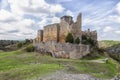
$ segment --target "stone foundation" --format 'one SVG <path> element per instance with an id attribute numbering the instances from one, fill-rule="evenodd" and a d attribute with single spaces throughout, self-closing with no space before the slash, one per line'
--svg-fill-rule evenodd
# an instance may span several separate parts
<path id="1" fill-rule="evenodd" d="M 77 45 L 79 44 L 62 43 L 58 43 L 53 41 L 51 41 L 47 42 L 43 43 L 45 42 L 35 43 L 34 42 L 35 49 L 40 52 L 45 53 L 50 53 L 53 57 L 60 58 L 68 58 L 75 59 L 79 59 L 86 55 L 90 53 L 90 49 L 89 45 L 85 45 L 81 44 Z"/>

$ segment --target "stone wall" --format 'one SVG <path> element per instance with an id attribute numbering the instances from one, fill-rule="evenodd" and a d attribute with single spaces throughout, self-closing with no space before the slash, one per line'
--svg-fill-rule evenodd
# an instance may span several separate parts
<path id="1" fill-rule="evenodd" d="M 82 35 L 83 35 L 87 37 L 89 37 L 94 40 L 97 41 L 97 31 L 96 30 L 94 31 L 90 31 L 90 29 L 89 29 L 85 31 L 82 31 Z"/>
<path id="2" fill-rule="evenodd" d="M 58 36 L 59 38 L 59 24 L 50 24 L 52 25 L 48 25 L 44 27 L 43 40 L 43 42 L 50 41 L 58 41 L 59 40 Z"/>
<path id="3" fill-rule="evenodd" d="M 65 39 L 67 35 L 69 32 L 69 24 L 68 23 L 63 21 L 63 22 L 60 23 L 60 29 L 59 38 L 59 42 L 64 43 L 65 43 Z"/>
<path id="4" fill-rule="evenodd" d="M 43 41 L 43 30 L 38 30 L 37 35 L 37 41 L 39 42 Z"/>
<path id="5" fill-rule="evenodd" d="M 53 57 L 62 58 L 66 58 L 79 59 L 86 55 L 90 53 L 90 49 L 88 45 L 78 44 L 80 45 L 76 44 L 64 43 L 59 43 L 52 41 L 44 43 L 43 42 L 39 43 L 34 43 L 35 49 L 40 52 L 45 53 L 51 53 Z"/>

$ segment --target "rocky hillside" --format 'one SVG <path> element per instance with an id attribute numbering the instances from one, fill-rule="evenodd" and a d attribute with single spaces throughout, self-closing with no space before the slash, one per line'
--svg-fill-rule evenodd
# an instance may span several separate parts
<path id="1" fill-rule="evenodd" d="M 103 49 L 107 52 L 110 57 L 120 62 L 120 41 L 111 41 L 105 40 L 107 41 L 100 41 L 99 43 L 99 47 Z"/>
<path id="2" fill-rule="evenodd" d="M 107 48 L 107 50 L 109 53 L 120 54 L 120 43 L 118 44 L 116 44 L 112 46 Z"/>
<path id="3" fill-rule="evenodd" d="M 103 40 L 105 41 L 99 41 L 99 47 L 104 49 L 107 50 L 108 53 L 119 54 L 120 54 L 120 41 L 107 40 Z"/>
<path id="4" fill-rule="evenodd" d="M 0 40 L 0 50 L 8 51 L 9 49 L 17 43 L 20 41 L 14 40 Z M 11 45 L 12 45 L 12 46 L 11 47 Z"/>

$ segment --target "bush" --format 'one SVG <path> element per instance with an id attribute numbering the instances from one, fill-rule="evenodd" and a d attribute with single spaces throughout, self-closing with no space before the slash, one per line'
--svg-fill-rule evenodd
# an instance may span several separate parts
<path id="1" fill-rule="evenodd" d="M 74 41 L 74 39 L 71 33 L 67 33 L 69 34 L 67 35 L 65 41 L 71 43 L 75 42 Z"/>
<path id="2" fill-rule="evenodd" d="M 92 47 L 96 46 L 95 45 L 95 44 L 94 40 L 90 37 L 88 37 L 84 35 L 82 35 L 82 44 L 86 44 L 91 46 Z"/>
<path id="3" fill-rule="evenodd" d="M 94 46 L 95 46 L 94 42 L 95 41 L 90 38 L 88 38 L 87 41 L 89 45 Z"/>
<path id="4" fill-rule="evenodd" d="M 109 56 L 120 63 L 120 54 L 110 53 L 109 52 Z"/>
<path id="5" fill-rule="evenodd" d="M 22 41 L 21 43 L 20 41 L 17 45 L 18 48 L 21 48 L 23 45 Z"/>
<path id="6" fill-rule="evenodd" d="M 78 37 L 75 39 L 75 43 L 78 44 L 80 43 L 80 39 Z"/>
<path id="7" fill-rule="evenodd" d="M 25 39 L 24 44 L 24 45 L 32 43 L 29 39 Z"/>
<path id="8" fill-rule="evenodd" d="M 87 44 L 87 37 L 84 35 L 82 35 L 82 44 Z"/>
<path id="9" fill-rule="evenodd" d="M 35 48 L 34 47 L 31 43 L 30 45 L 29 45 L 24 49 L 28 52 L 33 52 Z"/>

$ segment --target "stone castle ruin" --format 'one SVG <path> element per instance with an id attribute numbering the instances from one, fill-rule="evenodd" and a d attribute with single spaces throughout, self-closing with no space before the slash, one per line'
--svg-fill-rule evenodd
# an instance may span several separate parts
<path id="1" fill-rule="evenodd" d="M 34 41 L 34 45 L 37 51 L 48 53 L 52 53 L 50 54 L 54 57 L 69 58 L 77 59 L 81 58 L 86 55 L 90 53 L 90 46 L 86 44 L 82 44 L 83 38 L 84 35 L 87 38 L 89 38 L 93 40 L 96 45 L 97 41 L 97 32 L 95 31 L 90 31 L 89 29 L 86 31 L 82 31 L 82 14 L 80 13 L 77 18 L 76 22 L 74 22 L 72 17 L 70 16 L 64 16 L 60 18 L 60 23 L 51 24 L 46 26 L 45 25 L 43 30 L 38 30 L 37 36 Z M 79 38 L 80 42 L 80 44 L 76 44 L 66 43 L 65 39 L 69 32 L 70 33 L 71 33 L 74 39 Z"/>

